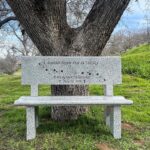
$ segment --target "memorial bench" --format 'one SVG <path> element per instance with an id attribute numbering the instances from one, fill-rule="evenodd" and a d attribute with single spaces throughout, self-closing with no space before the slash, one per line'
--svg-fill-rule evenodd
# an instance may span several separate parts
<path id="1" fill-rule="evenodd" d="M 36 129 L 39 125 L 38 120 L 38 106 L 44 105 L 55 106 L 65 106 L 86 105 L 105 105 L 105 117 L 106 125 L 109 126 L 112 133 L 115 139 L 121 139 L 121 105 L 128 105 L 134 103 L 130 100 L 128 100 L 121 96 L 113 96 L 113 85 L 120 84 L 122 83 L 121 64 L 120 57 L 109 57 L 111 56 L 103 57 L 45 57 L 39 56 L 37 57 L 22 57 L 22 84 L 27 85 L 31 85 L 31 96 L 23 96 L 16 100 L 14 104 L 18 106 L 26 106 L 26 117 L 27 123 L 26 121 L 27 131 L 27 140 L 35 139 L 36 135 Z M 104 89 L 104 96 L 38 96 L 38 84 L 55 85 L 80 85 L 99 84 L 103 85 Z"/>

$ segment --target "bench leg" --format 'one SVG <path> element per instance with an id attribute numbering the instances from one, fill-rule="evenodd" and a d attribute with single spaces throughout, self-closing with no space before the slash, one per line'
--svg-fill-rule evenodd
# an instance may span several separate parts
<path id="1" fill-rule="evenodd" d="M 111 111 L 111 106 L 105 106 L 104 111 L 104 116 L 105 122 L 108 127 L 110 127 L 110 123 Z"/>
<path id="2" fill-rule="evenodd" d="M 35 117 L 36 125 L 36 129 L 39 125 L 39 107 L 35 107 Z"/>
<path id="3" fill-rule="evenodd" d="M 27 133 L 26 137 L 28 141 L 29 140 L 34 139 L 36 136 L 36 123 L 35 114 L 36 110 L 35 112 L 35 107 L 26 107 L 26 119 Z"/>
<path id="4" fill-rule="evenodd" d="M 113 106 L 112 109 L 110 120 L 111 131 L 115 139 L 120 139 L 121 137 L 121 107 L 116 105 L 117 106 Z"/>

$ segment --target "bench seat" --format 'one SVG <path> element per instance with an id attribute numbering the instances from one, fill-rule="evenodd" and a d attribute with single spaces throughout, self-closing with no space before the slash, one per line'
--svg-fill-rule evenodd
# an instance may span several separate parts
<path id="1" fill-rule="evenodd" d="M 67 105 L 71 106 L 78 105 L 99 105 L 97 104 L 104 105 L 129 105 L 133 103 L 131 100 L 128 100 L 126 99 L 122 96 L 37 96 L 39 97 L 33 96 L 23 96 L 16 100 L 14 104 L 16 105 L 23 106 L 31 106 L 48 105 L 55 105 L 60 106 Z"/>

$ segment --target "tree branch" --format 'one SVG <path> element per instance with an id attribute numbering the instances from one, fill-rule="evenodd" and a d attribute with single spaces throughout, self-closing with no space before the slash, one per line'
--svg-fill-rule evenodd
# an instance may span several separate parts
<path id="1" fill-rule="evenodd" d="M 4 24 L 9 23 L 7 22 L 14 20 L 12 21 L 16 21 L 18 19 L 14 16 L 11 16 L 4 19 L 5 20 L 0 21 L 0 29 Z"/>
<path id="2" fill-rule="evenodd" d="M 58 55 L 62 49 L 62 43 L 66 43 L 62 40 L 64 40 L 63 35 L 68 27 L 67 23 L 66 14 L 66 0 L 17 0 L 13 1 L 11 0 L 7 0 L 8 3 L 11 7 L 21 24 L 27 33 L 35 44 L 39 50 L 43 55 Z"/>
<path id="3" fill-rule="evenodd" d="M 0 11 L 3 12 L 10 12 L 12 10 L 8 8 L 0 8 Z"/>
<path id="4" fill-rule="evenodd" d="M 100 55 L 103 49 L 111 35 L 115 27 L 120 19 L 130 0 L 96 0 L 90 12 L 84 22 L 81 28 L 80 33 L 78 38 L 83 39 L 84 39 L 82 47 L 84 47 L 85 53 L 85 55 Z"/>

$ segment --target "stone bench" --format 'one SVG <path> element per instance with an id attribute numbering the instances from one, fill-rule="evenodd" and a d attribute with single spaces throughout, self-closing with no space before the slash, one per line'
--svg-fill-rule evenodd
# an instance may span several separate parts
<path id="1" fill-rule="evenodd" d="M 22 57 L 22 85 L 31 85 L 31 96 L 23 96 L 16 100 L 14 104 L 18 106 L 26 106 L 27 132 L 27 140 L 35 139 L 36 135 L 36 129 L 39 125 L 38 120 L 38 106 L 44 105 L 53 106 L 66 106 L 87 105 L 105 105 L 105 118 L 106 124 L 110 129 L 115 139 L 121 139 L 121 105 L 129 105 L 133 103 L 131 100 L 128 100 L 121 96 L 113 96 L 113 85 L 120 84 L 122 83 L 121 65 L 121 61 L 119 57 L 44 57 L 41 56 L 37 57 Z M 80 85 L 99 84 L 103 85 L 104 89 L 104 96 L 38 96 L 38 84 L 55 85 Z"/>

